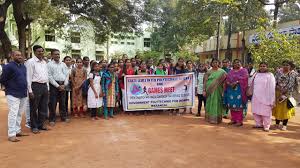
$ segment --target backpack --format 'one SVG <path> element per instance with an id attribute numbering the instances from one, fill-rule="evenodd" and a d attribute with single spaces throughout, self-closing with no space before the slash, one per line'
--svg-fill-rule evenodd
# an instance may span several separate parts
<path id="1" fill-rule="evenodd" d="M 85 97 L 87 97 L 89 86 L 90 88 L 90 79 L 86 79 L 82 85 L 82 95 Z M 93 72 L 93 80 L 95 78 L 95 74 Z"/>

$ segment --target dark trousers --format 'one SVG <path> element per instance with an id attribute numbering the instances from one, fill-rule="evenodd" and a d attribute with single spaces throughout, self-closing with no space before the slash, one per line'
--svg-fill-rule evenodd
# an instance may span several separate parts
<path id="1" fill-rule="evenodd" d="M 96 117 L 97 115 L 97 108 L 93 108 L 89 109 L 91 110 L 91 117 Z"/>
<path id="2" fill-rule="evenodd" d="M 65 102 L 65 110 L 67 114 L 68 117 L 68 113 L 69 111 L 72 115 L 73 112 L 73 110 L 72 103 L 73 105 L 72 96 L 72 91 L 66 91 Z M 70 112 L 69 109 L 69 97 L 70 99 Z"/>
<path id="3" fill-rule="evenodd" d="M 48 108 L 47 103 L 48 105 L 48 89 L 47 84 L 42 84 L 33 82 L 31 86 L 32 87 L 32 91 L 34 95 L 34 99 L 30 99 L 30 115 L 31 129 L 40 129 L 42 128 L 47 116 Z"/>
<path id="4" fill-rule="evenodd" d="M 59 111 L 62 122 L 63 120 L 64 122 L 67 117 L 66 109 L 65 105 L 66 93 L 65 91 L 58 91 L 60 90 L 52 85 L 50 85 L 50 89 L 49 106 L 49 121 L 51 122 L 55 122 L 56 120 L 56 111 L 57 103 L 59 103 Z"/>
<path id="5" fill-rule="evenodd" d="M 206 99 L 202 94 L 198 94 L 198 114 L 200 115 L 201 114 L 202 104 L 203 102 L 205 107 L 206 103 Z"/>
<path id="6" fill-rule="evenodd" d="M 279 125 L 281 121 L 283 122 L 283 126 L 287 126 L 288 120 L 289 119 L 281 120 L 277 120 L 276 118 L 276 124 Z"/>

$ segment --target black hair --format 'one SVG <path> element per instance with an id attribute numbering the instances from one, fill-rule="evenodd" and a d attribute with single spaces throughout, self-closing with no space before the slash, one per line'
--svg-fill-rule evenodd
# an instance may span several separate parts
<path id="1" fill-rule="evenodd" d="M 260 61 L 259 66 L 262 65 L 267 65 L 268 67 L 268 63 L 264 61 L 262 62 L 261 63 Z"/>
<path id="2" fill-rule="evenodd" d="M 94 72 L 94 68 L 96 65 L 100 65 L 95 61 L 91 63 L 91 69 L 90 73 L 93 73 Z"/>
<path id="3" fill-rule="evenodd" d="M 33 48 L 34 53 L 37 49 L 43 48 L 41 49 L 45 50 L 44 49 L 42 46 L 38 45 L 34 45 Z"/>
<path id="4" fill-rule="evenodd" d="M 179 66 L 178 62 L 181 60 L 184 62 L 184 59 L 182 58 L 178 58 L 178 60 L 175 66 L 175 68 Z M 185 69 L 184 63 L 180 68 L 183 70 L 184 69 Z"/>
<path id="5" fill-rule="evenodd" d="M 65 56 L 63 60 L 64 61 L 68 58 L 73 59 L 69 56 Z"/>
<path id="6" fill-rule="evenodd" d="M 57 49 L 52 49 L 51 51 L 51 55 L 55 52 L 61 52 Z"/>
<path id="7" fill-rule="evenodd" d="M 84 61 L 89 60 L 89 57 L 85 56 L 83 58 Z"/>
<path id="8" fill-rule="evenodd" d="M 233 62 L 239 61 L 237 62 L 241 63 L 241 60 L 239 59 L 234 59 L 234 61 Z"/>
<path id="9" fill-rule="evenodd" d="M 211 68 L 212 67 L 212 63 L 216 61 L 217 61 L 219 65 L 221 63 L 219 59 L 215 58 L 213 58 L 210 64 Z"/>
<path id="10" fill-rule="evenodd" d="M 80 59 L 82 62 L 82 58 L 78 57 L 80 58 L 76 58 L 76 62 L 78 62 Z"/>
<path id="11" fill-rule="evenodd" d="M 130 59 L 125 59 L 123 68 L 123 72 L 126 76 L 127 75 L 126 62 L 128 61 L 132 62 L 131 61 Z"/>
<path id="12" fill-rule="evenodd" d="M 119 64 L 122 60 L 123 64 L 125 62 L 121 59 L 119 59 L 118 62 Z"/>
<path id="13" fill-rule="evenodd" d="M 230 61 L 230 60 L 226 58 L 222 60 L 222 62 L 226 62 L 229 63 Z"/>

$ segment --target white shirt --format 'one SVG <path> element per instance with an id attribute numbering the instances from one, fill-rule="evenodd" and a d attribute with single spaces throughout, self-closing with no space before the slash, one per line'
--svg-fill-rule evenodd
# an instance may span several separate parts
<path id="1" fill-rule="evenodd" d="M 39 60 L 35 55 L 34 57 L 28 60 L 25 65 L 26 65 L 27 71 L 27 75 L 28 89 L 29 93 L 32 93 L 32 89 L 31 86 L 32 82 L 43 83 L 49 84 L 48 83 L 48 75 L 47 64 L 45 60 Z"/>
<path id="2" fill-rule="evenodd" d="M 58 62 L 58 63 L 53 60 L 47 64 L 48 69 L 48 73 L 49 83 L 51 84 L 55 87 L 59 87 L 59 84 L 55 81 L 64 81 L 64 85 L 67 86 L 68 84 L 68 77 L 69 71 L 66 65 L 62 62 Z"/>
<path id="3" fill-rule="evenodd" d="M 200 73 L 198 73 L 197 86 L 197 94 L 203 94 L 203 86 L 204 80 L 203 82 L 205 73 L 198 72 Z"/>

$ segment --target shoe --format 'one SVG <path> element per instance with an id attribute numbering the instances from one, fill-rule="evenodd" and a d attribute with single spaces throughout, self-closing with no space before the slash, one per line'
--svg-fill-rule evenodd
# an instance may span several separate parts
<path id="1" fill-rule="evenodd" d="M 29 135 L 21 132 L 17 134 L 16 133 L 16 137 L 18 137 L 29 136 Z"/>
<path id="2" fill-rule="evenodd" d="M 33 128 L 35 129 L 32 129 L 32 133 L 36 134 L 40 133 L 38 129 L 37 128 Z"/>
<path id="3" fill-rule="evenodd" d="M 64 122 L 69 123 L 70 121 L 70 119 L 68 117 L 67 120 L 66 118 Z"/>
<path id="4" fill-rule="evenodd" d="M 17 136 L 12 136 L 14 137 L 10 137 L 9 136 L 8 141 L 13 142 L 19 142 L 20 140 L 15 137 Z"/>
<path id="5" fill-rule="evenodd" d="M 30 123 L 31 122 L 27 122 L 25 125 L 25 127 L 29 128 L 30 129 L 31 128 Z"/>
<path id="6" fill-rule="evenodd" d="M 263 131 L 267 132 L 271 131 L 267 128 L 264 128 Z"/>
<path id="7" fill-rule="evenodd" d="M 55 122 L 51 122 L 48 124 L 52 127 L 56 126 L 55 125 Z"/>
<path id="8" fill-rule="evenodd" d="M 45 126 L 43 127 L 42 126 L 39 130 L 47 131 L 51 130 Z"/>
<path id="9" fill-rule="evenodd" d="M 280 129 L 283 131 L 287 131 L 287 126 L 284 126 Z"/>
<path id="10" fill-rule="evenodd" d="M 251 127 L 255 129 L 260 129 L 264 127 L 262 126 L 254 125 L 256 126 Z"/>
<path id="11" fill-rule="evenodd" d="M 233 125 L 237 123 L 233 121 L 232 121 L 227 124 L 229 125 Z"/>
<path id="12" fill-rule="evenodd" d="M 194 116 L 199 117 L 202 115 L 199 113 L 198 113 Z"/>
<path id="13" fill-rule="evenodd" d="M 224 119 L 228 119 L 228 117 L 227 116 L 223 116 Z"/>
<path id="14" fill-rule="evenodd" d="M 235 125 L 236 127 L 240 127 L 243 126 L 243 123 L 236 123 Z"/>

